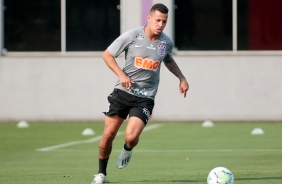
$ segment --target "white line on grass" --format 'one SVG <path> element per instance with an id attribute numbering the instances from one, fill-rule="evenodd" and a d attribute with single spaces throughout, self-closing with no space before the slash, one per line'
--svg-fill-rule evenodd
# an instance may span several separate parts
<path id="1" fill-rule="evenodd" d="M 229 152 L 238 153 L 267 153 L 276 152 L 274 153 L 280 152 L 278 153 L 282 152 L 282 149 L 216 149 L 218 150 L 212 149 L 214 150 L 197 149 L 193 150 L 194 149 L 188 150 L 147 150 L 136 148 L 134 152 L 139 153 L 143 153 L 158 154 L 162 153 L 163 154 L 181 154 L 186 153 L 184 154 L 195 153 L 231 153 Z M 68 148 L 64 149 L 59 149 L 55 151 L 60 151 L 67 152 L 65 151 L 74 152 L 86 152 L 86 150 L 71 149 Z M 113 152 L 120 152 L 120 149 L 116 149 L 118 150 L 113 150 Z M 90 149 L 89 152 L 92 152 Z"/>
<path id="2" fill-rule="evenodd" d="M 199 153 L 212 152 L 282 152 L 282 149 L 218 149 L 208 150 L 202 149 L 180 150 L 140 150 L 136 149 L 135 152 L 139 152 L 156 153 L 169 153 L 186 152 L 195 152 Z M 113 150 L 117 152 L 121 150 Z"/>
<path id="3" fill-rule="evenodd" d="M 100 140 L 102 136 L 98 136 L 87 140 L 75 141 L 62 144 L 52 146 L 36 149 L 38 151 L 51 151 L 53 150 L 62 148 L 71 146 L 79 144 L 90 143 L 95 142 Z M 159 124 L 154 124 L 146 126 L 144 130 L 143 131 L 143 132 L 151 130 L 159 127 L 161 125 Z M 118 135 L 122 135 L 124 134 L 123 130 L 122 132 L 118 132 L 117 135 L 118 137 Z"/>

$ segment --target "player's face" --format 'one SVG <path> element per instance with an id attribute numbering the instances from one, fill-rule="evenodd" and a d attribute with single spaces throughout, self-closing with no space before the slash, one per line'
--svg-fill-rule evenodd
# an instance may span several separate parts
<path id="1" fill-rule="evenodd" d="M 148 16 L 148 26 L 154 35 L 160 35 L 163 30 L 165 27 L 167 22 L 168 16 L 168 14 L 161 13 L 161 12 L 157 10 L 153 12 L 151 12 Z"/>

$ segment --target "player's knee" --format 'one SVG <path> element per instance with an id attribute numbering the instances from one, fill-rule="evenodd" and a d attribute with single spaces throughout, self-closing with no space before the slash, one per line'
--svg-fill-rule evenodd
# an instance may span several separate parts
<path id="1" fill-rule="evenodd" d="M 139 140 L 139 138 L 135 136 L 130 135 L 125 137 L 125 142 L 129 145 L 127 146 L 133 147 L 137 145 Z"/>
<path id="2" fill-rule="evenodd" d="M 107 142 L 112 142 L 114 139 L 116 135 L 116 133 L 114 132 L 105 132 L 107 133 L 103 133 L 103 138 L 102 139 Z"/>

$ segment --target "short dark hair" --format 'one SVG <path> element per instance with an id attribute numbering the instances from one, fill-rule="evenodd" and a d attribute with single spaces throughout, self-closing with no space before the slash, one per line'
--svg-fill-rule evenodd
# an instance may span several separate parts
<path id="1" fill-rule="evenodd" d="M 158 3 L 156 4 L 154 4 L 151 8 L 150 12 L 153 12 L 157 10 L 161 12 L 162 13 L 167 14 L 169 10 L 164 4 Z"/>

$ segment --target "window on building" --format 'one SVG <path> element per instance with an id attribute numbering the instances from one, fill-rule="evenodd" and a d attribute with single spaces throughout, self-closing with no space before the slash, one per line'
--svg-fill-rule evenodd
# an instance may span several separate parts
<path id="1" fill-rule="evenodd" d="M 119 0 L 104 1 L 74 0 L 67 0 L 66 3 L 67 8 L 66 13 L 66 51 L 100 51 L 105 50 L 114 39 L 119 36 L 120 32 L 120 12 L 118 8 L 117 8 L 120 3 Z"/>
<path id="2" fill-rule="evenodd" d="M 232 50 L 232 0 L 184 0 L 175 0 L 175 46 L 180 50 L 201 50 L 205 51 L 210 50 Z"/>
<path id="3" fill-rule="evenodd" d="M 282 10 L 282 1 L 278 0 L 238 0 L 238 50 L 282 50 L 282 26 L 281 21 L 282 13 L 281 8 Z"/>
<path id="4" fill-rule="evenodd" d="M 8 0 L 4 2 L 5 9 L 4 16 L 5 19 L 4 24 L 4 29 L 5 37 L 4 42 L 5 48 L 9 51 L 60 51 L 61 38 L 60 35 L 60 1 L 56 0 Z"/>
<path id="5" fill-rule="evenodd" d="M 3 2 L 5 7 L 4 16 L 4 46 L 9 51 L 61 51 L 61 5 L 59 0 L 8 0 Z M 175 4 L 175 13 L 175 20 L 174 24 L 175 34 L 175 46 L 180 50 L 195 50 L 199 51 L 226 50 L 232 50 L 232 0 L 174 0 Z M 105 50 L 110 43 L 120 34 L 120 11 L 118 7 L 120 0 L 103 1 L 73 0 L 66 0 L 66 51 L 100 51 Z M 282 50 L 282 26 L 280 19 L 282 16 L 282 1 L 276 0 L 237 0 L 238 4 L 238 15 L 237 20 L 238 31 L 237 35 L 238 41 L 238 50 Z"/>

